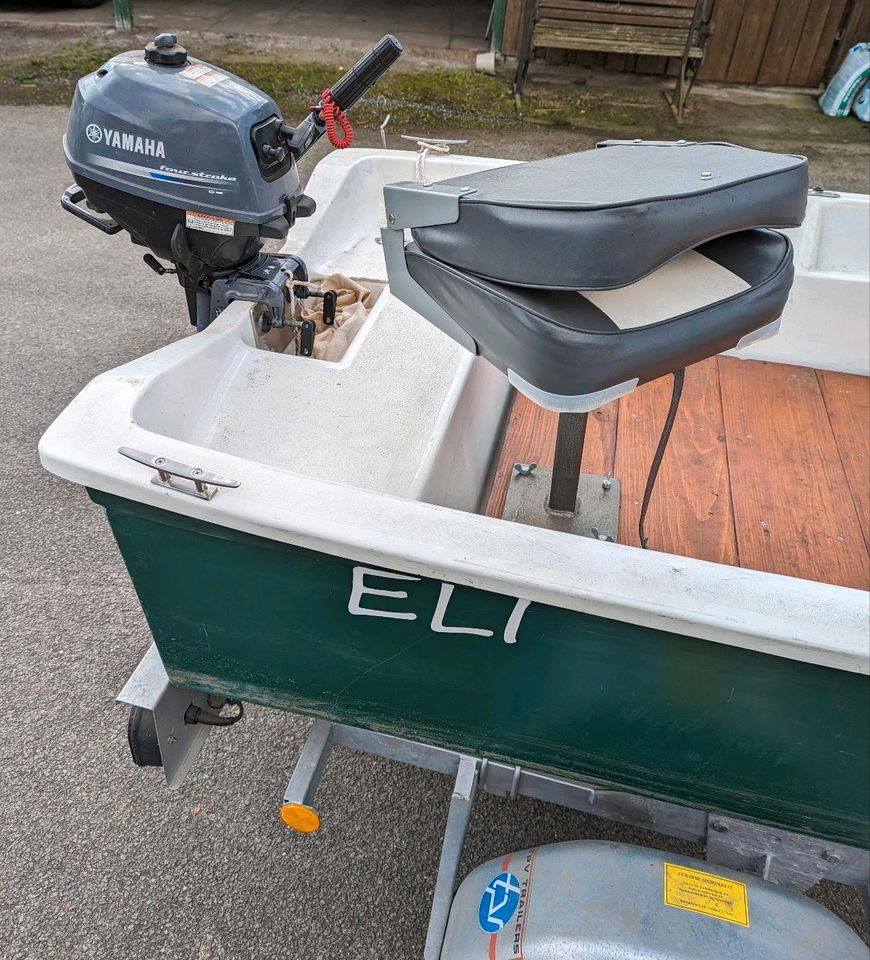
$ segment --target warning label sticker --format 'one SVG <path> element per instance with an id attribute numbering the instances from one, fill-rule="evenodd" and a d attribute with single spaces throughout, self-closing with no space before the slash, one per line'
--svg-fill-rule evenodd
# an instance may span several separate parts
<path id="1" fill-rule="evenodd" d="M 186 210 L 186 227 L 215 234 L 230 236 L 234 235 L 235 220 L 223 218 L 191 210 Z"/>
<path id="2" fill-rule="evenodd" d="M 191 64 L 180 71 L 179 76 L 195 80 L 213 70 L 210 66 L 202 64 Z"/>
<path id="3" fill-rule="evenodd" d="M 208 65 L 202 64 L 192 64 L 179 71 L 179 76 L 187 78 L 207 87 L 212 87 L 229 79 L 228 75 L 224 74 Z"/>
<path id="4" fill-rule="evenodd" d="M 226 75 L 213 70 L 196 78 L 196 82 L 207 87 L 212 87 L 229 79 Z"/>
<path id="5" fill-rule="evenodd" d="M 664 901 L 665 905 L 694 912 L 747 927 L 749 926 L 748 893 L 746 886 L 741 882 L 679 865 L 664 863 Z"/>

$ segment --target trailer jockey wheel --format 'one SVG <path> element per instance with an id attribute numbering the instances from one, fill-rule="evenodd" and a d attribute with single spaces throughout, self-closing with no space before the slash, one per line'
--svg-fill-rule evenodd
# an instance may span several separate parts
<path id="1" fill-rule="evenodd" d="M 151 766 L 162 767 L 162 763 L 156 725 L 153 711 L 135 705 L 130 711 L 127 730 L 129 747 L 133 761 L 138 767 L 147 767 Z"/>

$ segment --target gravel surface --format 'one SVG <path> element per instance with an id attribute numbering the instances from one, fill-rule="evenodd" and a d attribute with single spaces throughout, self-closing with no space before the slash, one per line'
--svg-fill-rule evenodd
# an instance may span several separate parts
<path id="1" fill-rule="evenodd" d="M 254 708 L 237 728 L 213 732 L 183 789 L 167 791 L 157 770 L 136 770 L 128 758 L 125 711 L 113 700 L 149 643 L 147 627 L 106 523 L 83 490 L 45 473 L 37 460 L 37 440 L 48 424 L 92 376 L 187 334 L 182 296 L 172 277 L 159 278 L 141 264 L 140 253 L 120 236 L 107 238 L 62 212 L 57 198 L 70 181 L 59 146 L 67 111 L 51 107 L 0 107 L 0 257 L 4 313 L 0 354 L 0 670 L 6 692 L 0 735 L 0 957 L 10 960 L 152 960 L 414 958 L 420 955 L 451 785 L 443 777 L 339 750 L 331 761 L 318 798 L 324 826 L 319 834 L 304 838 L 288 832 L 277 819 L 280 799 L 309 722 L 296 716 Z M 479 797 L 463 860 L 463 872 L 488 858 L 526 845 L 579 837 L 620 839 L 693 854 L 693 848 L 543 804 Z M 473 151 L 531 156 L 568 149 L 564 132 L 549 139 L 538 130 L 524 140 L 476 139 Z M 817 893 L 831 908 L 860 928 L 863 913 L 858 892 L 828 885 Z"/>

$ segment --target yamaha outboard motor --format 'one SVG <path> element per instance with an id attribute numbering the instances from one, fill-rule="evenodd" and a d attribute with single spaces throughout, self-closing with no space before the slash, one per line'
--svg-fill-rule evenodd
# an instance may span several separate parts
<path id="1" fill-rule="evenodd" d="M 63 147 L 75 182 L 61 197 L 64 208 L 109 235 L 126 229 L 134 243 L 151 249 L 143 260 L 158 273 L 175 272 L 186 293 L 191 322 L 203 330 L 232 299 L 262 304 L 261 329 L 299 322 L 284 316 L 289 283 L 299 298 L 315 294 L 305 286 L 307 268 L 296 256 L 263 254 L 261 248 L 266 239 L 284 240 L 295 219 L 313 214 L 315 202 L 302 193 L 295 162 L 325 133 L 338 149 L 350 145 L 353 133 L 344 115 L 400 55 L 403 48 L 393 36 L 382 37 L 318 102 L 297 128 L 286 125 L 275 102 L 258 88 L 214 66 L 191 57 L 172 34 L 161 34 L 143 50 L 116 55 L 78 83 Z M 309 353 L 314 327 L 300 332 L 302 354 Z M 334 315 L 334 303 L 324 303 L 324 316 Z M 165 268 L 159 261 L 171 261 L 173 268 Z"/>

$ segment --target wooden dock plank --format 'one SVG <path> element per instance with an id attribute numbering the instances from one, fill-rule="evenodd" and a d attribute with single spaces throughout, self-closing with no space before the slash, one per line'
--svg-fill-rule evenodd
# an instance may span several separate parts
<path id="1" fill-rule="evenodd" d="M 812 369 L 721 357 L 718 362 L 740 566 L 863 589 L 868 587 L 868 554 L 816 374 Z"/>
<path id="2" fill-rule="evenodd" d="M 651 549 L 733 565 L 737 564 L 737 549 L 731 509 L 729 480 L 717 367 L 714 358 L 687 368 L 681 403 L 647 515 L 646 532 Z M 621 400 L 614 474 L 621 482 L 620 542 L 639 546 L 638 520 L 649 467 L 662 430 L 670 399 L 672 378 L 666 377 L 646 385 Z"/>
<path id="3" fill-rule="evenodd" d="M 865 542 L 870 551 L 870 380 L 866 377 L 819 370 L 817 374 L 830 421 Z"/>

